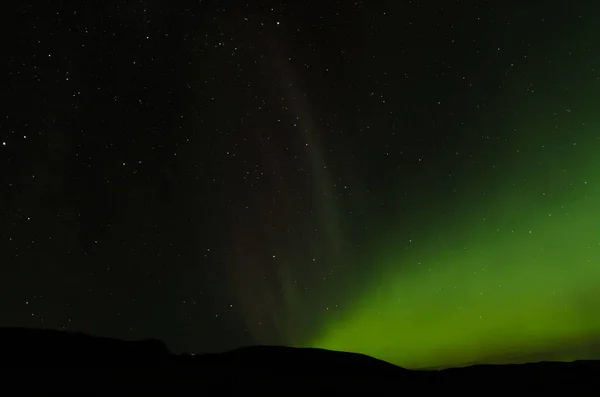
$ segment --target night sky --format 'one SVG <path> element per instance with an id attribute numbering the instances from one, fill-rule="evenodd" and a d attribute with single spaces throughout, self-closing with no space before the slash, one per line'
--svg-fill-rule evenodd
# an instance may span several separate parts
<path id="1" fill-rule="evenodd" d="M 600 358 L 600 35 L 597 24 L 600 8 L 594 1 L 274 1 L 250 2 L 218 1 L 7 2 L 0 13 L 3 42 L 0 133 L 0 326 L 42 327 L 128 339 L 160 338 L 175 352 L 217 352 L 253 344 L 307 346 L 365 353 L 411 368 L 450 366 L 476 362 L 519 362 L 543 359 Z"/>

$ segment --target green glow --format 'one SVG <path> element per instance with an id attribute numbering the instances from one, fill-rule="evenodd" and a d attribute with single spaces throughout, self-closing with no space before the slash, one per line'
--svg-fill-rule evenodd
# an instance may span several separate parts
<path id="1" fill-rule="evenodd" d="M 309 345 L 322 348 L 365 353 L 410 368 L 443 367 L 479 362 L 520 362 L 549 357 L 563 361 L 597 356 L 598 351 L 570 348 L 600 342 L 600 127 L 596 113 L 598 80 L 583 81 L 579 72 L 571 70 L 571 82 L 560 83 L 573 89 L 568 95 L 557 95 L 560 84 L 545 84 L 536 100 L 523 100 L 519 115 L 494 128 L 490 135 L 509 137 L 491 150 L 490 158 L 478 159 L 473 168 L 488 172 L 475 180 L 459 175 L 456 180 L 470 181 L 457 189 L 452 217 L 436 217 L 436 207 L 450 207 L 448 197 L 424 197 L 423 203 L 431 202 L 431 217 L 424 219 L 396 219 L 403 231 L 411 226 L 428 225 L 424 234 L 410 242 L 404 232 L 387 238 L 370 266 L 379 274 L 347 310 L 323 326 L 321 332 Z M 490 126 L 478 125 L 489 134 Z"/>
<path id="2" fill-rule="evenodd" d="M 540 17 L 540 5 L 499 8 L 490 26 L 491 37 L 482 38 L 481 50 L 465 62 L 465 71 L 453 66 L 451 75 L 468 77 L 456 85 L 455 101 L 462 104 L 451 118 L 460 122 L 464 144 L 457 156 L 443 146 L 443 126 L 435 125 L 436 150 L 441 158 L 427 159 L 410 168 L 410 138 L 420 135 L 407 119 L 405 131 L 395 132 L 407 135 L 407 149 L 398 163 L 411 169 L 396 179 L 397 184 L 375 183 L 376 189 L 360 189 L 363 175 L 350 160 L 347 167 L 328 163 L 327 136 L 310 106 L 309 97 L 298 91 L 293 67 L 284 60 L 276 62 L 290 106 L 298 121 L 298 133 L 313 188 L 310 197 L 300 196 L 292 180 L 280 179 L 276 195 L 257 201 L 255 221 L 236 219 L 236 235 L 231 245 L 235 248 L 226 262 L 247 328 L 257 343 L 296 345 L 364 353 L 409 368 L 449 367 L 475 363 L 600 358 L 600 116 L 600 59 L 595 48 L 598 36 L 592 10 L 578 10 L 580 16 L 559 28 L 532 33 L 529 20 Z M 376 164 L 388 149 L 360 155 Z M 377 169 L 393 175 L 395 163 L 388 158 Z M 391 126 L 368 119 L 373 135 Z M 315 216 L 299 217 L 307 207 Z M 403 201 L 396 203 L 390 197 L 398 197 Z"/>
<path id="3" fill-rule="evenodd" d="M 355 310 L 327 327 L 326 331 L 312 345 L 332 349 L 362 352 L 410 367 L 453 365 L 485 358 L 496 351 L 504 353 L 540 348 L 560 340 L 600 336 L 600 278 L 600 209 L 597 204 L 600 197 L 598 178 L 589 178 L 572 187 L 573 196 L 553 205 L 542 205 L 534 212 L 536 197 L 524 192 L 511 192 L 491 206 L 485 220 L 481 217 L 478 225 L 473 225 L 457 245 L 442 253 L 436 253 L 443 238 L 437 237 L 435 243 L 414 242 L 414 246 L 387 259 L 389 264 L 381 279 L 377 281 Z M 394 272 L 395 262 L 413 264 L 409 271 Z M 598 153 L 598 145 L 584 150 Z M 538 192 L 546 198 L 551 193 Z M 590 164 L 588 169 L 593 171 L 595 164 Z M 448 234 L 460 234 L 459 229 Z"/>

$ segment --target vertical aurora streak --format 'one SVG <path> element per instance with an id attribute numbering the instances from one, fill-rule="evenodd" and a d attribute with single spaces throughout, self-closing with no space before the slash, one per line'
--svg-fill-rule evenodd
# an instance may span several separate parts
<path id="1" fill-rule="evenodd" d="M 465 115 L 465 130 L 475 131 L 464 145 L 474 147 L 469 139 L 484 140 L 483 149 L 468 156 L 470 162 L 452 175 L 452 190 L 427 186 L 419 199 L 387 209 L 383 216 L 388 224 L 369 228 L 369 238 L 362 247 L 348 250 L 347 232 L 342 225 L 345 211 L 371 208 L 366 194 L 357 193 L 353 200 L 336 201 L 336 176 L 349 170 L 329 170 L 318 123 L 312 115 L 309 101 L 299 87 L 292 67 L 283 60 L 281 47 L 274 50 L 280 87 L 297 121 L 299 152 L 310 172 L 310 181 L 285 180 L 276 182 L 278 194 L 263 198 L 255 222 L 269 225 L 260 234 L 247 229 L 233 246 L 256 249 L 228 262 L 238 281 L 235 291 L 246 291 L 238 300 L 249 307 L 242 310 L 259 343 L 282 343 L 364 353 L 410 368 L 454 366 L 477 362 L 518 362 L 545 359 L 568 360 L 598 356 L 600 343 L 600 119 L 598 115 L 600 84 L 592 72 L 586 49 L 592 27 L 587 27 L 552 49 L 553 53 L 569 52 L 572 64 L 548 63 L 549 54 L 528 53 L 521 71 L 506 66 L 501 89 L 489 100 L 485 111 Z M 274 271 L 272 279 L 249 282 L 245 267 L 264 266 Z M 315 283 L 333 269 L 351 269 L 338 279 L 339 285 Z M 306 182 L 312 187 L 312 197 L 299 197 L 293 187 Z M 317 209 L 313 219 L 299 219 L 293 214 L 297 208 Z M 322 239 L 304 238 L 305 231 L 324 229 Z M 432 166 L 440 176 L 453 159 Z M 409 184 L 389 187 L 396 194 L 408 188 Z M 265 315 L 278 325 L 265 328 Z M 340 305 L 339 310 L 330 310 L 332 301 Z M 276 337 L 264 329 L 276 330 Z M 257 264 L 273 260 L 271 265 Z M 309 283 L 298 282 L 304 276 Z M 311 290 L 299 286 L 310 284 Z"/>

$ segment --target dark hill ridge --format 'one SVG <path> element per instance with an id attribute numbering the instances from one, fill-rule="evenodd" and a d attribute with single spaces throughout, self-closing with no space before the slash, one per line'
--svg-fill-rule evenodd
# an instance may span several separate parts
<path id="1" fill-rule="evenodd" d="M 490 389 L 507 388 L 524 391 L 527 387 L 543 388 L 549 390 L 568 384 L 580 388 L 595 388 L 600 381 L 600 361 L 578 361 L 571 363 L 549 362 L 518 365 L 484 365 L 435 371 L 411 371 L 365 355 L 324 350 L 267 346 L 247 347 L 219 354 L 185 355 L 171 354 L 163 342 L 156 340 L 136 341 L 132 342 L 59 331 L 16 328 L 0 328 L 0 367 L 23 368 L 62 368 L 61 373 L 82 370 L 97 373 L 112 368 L 126 369 L 127 376 L 114 379 L 104 373 L 102 383 L 120 382 L 138 383 L 142 387 L 151 387 L 155 384 L 169 385 L 176 376 L 178 386 L 188 382 L 205 385 L 215 383 L 232 387 L 251 388 L 256 386 L 257 378 L 261 381 L 260 391 L 270 385 L 281 384 L 281 379 L 292 379 L 298 388 L 319 385 L 323 394 L 330 395 L 350 391 L 372 391 L 376 388 L 399 387 L 416 387 L 420 390 L 476 390 L 481 386 Z M 253 384 L 231 382 L 241 378 L 253 379 Z M 161 368 L 159 372 L 149 375 L 151 368 Z M 149 369 L 133 375 L 138 367 Z"/>
<path id="2" fill-rule="evenodd" d="M 212 356 L 222 362 L 224 367 L 234 366 L 240 368 L 252 368 L 257 362 L 266 363 L 273 363 L 270 370 L 276 373 L 285 371 L 288 366 L 295 368 L 304 368 L 308 374 L 317 375 L 328 372 L 335 368 L 339 371 L 348 373 L 357 370 L 384 375 L 397 375 L 409 371 L 384 361 L 362 354 L 343 352 L 335 352 L 322 349 L 308 348 L 299 348 L 275 346 L 251 346 Z"/>

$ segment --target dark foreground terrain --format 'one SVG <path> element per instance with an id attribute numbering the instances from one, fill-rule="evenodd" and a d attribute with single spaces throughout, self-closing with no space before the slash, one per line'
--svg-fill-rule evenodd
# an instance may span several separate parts
<path id="1" fill-rule="evenodd" d="M 520 365 L 485 365 L 437 371 L 411 371 L 364 355 L 312 349 L 261 346 L 244 348 L 220 354 L 190 355 L 172 355 L 163 342 L 155 340 L 132 342 L 57 331 L 14 328 L 0 328 L 0 368 L 3 379 L 19 383 L 20 391 L 40 389 L 46 392 L 75 392 L 91 395 L 121 394 L 130 389 L 135 391 L 148 390 L 167 395 L 198 393 L 221 394 L 231 391 L 242 392 L 257 392 L 280 395 L 340 395 L 354 392 L 360 394 L 413 395 L 428 391 L 463 392 L 479 394 L 557 392 L 572 395 L 597 395 L 600 381 L 600 361 L 579 361 L 571 363 L 546 362 Z"/>

